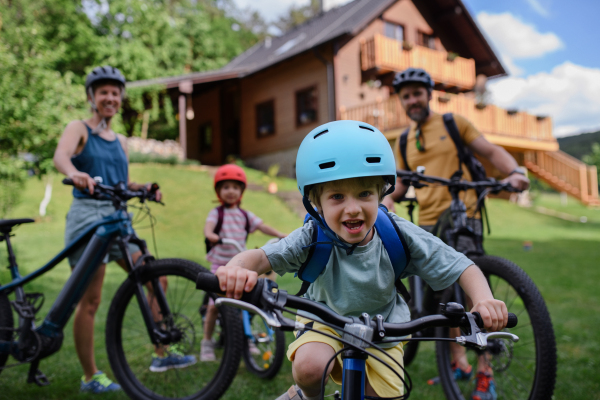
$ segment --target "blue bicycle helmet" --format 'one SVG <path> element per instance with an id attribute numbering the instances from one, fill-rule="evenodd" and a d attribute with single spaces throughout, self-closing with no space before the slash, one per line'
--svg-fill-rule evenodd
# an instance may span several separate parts
<path id="1" fill-rule="evenodd" d="M 434 86 L 434 82 L 430 76 L 425 70 L 418 68 L 413 68 L 411 67 L 401 72 L 397 73 L 393 81 L 392 85 L 394 89 L 395 93 L 399 93 L 400 89 L 406 84 L 411 83 L 420 83 L 424 85 L 428 90 L 432 90 Z"/>
<path id="2" fill-rule="evenodd" d="M 350 178 L 373 176 L 382 176 L 391 186 L 387 193 L 393 192 L 396 179 L 396 164 L 391 146 L 383 134 L 376 128 L 363 122 L 348 120 L 342 120 L 324 124 L 311 131 L 302 142 L 298 151 L 296 162 L 296 172 L 298 187 L 303 197 L 307 196 L 311 185 L 332 181 Z"/>

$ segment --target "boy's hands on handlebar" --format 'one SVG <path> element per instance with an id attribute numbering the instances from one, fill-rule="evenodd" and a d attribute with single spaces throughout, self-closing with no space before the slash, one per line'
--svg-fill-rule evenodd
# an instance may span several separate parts
<path id="1" fill-rule="evenodd" d="M 244 291 L 247 292 L 251 291 L 257 283 L 258 276 L 257 272 L 235 265 L 230 265 L 228 266 L 221 266 L 216 270 L 215 275 L 218 277 L 221 290 L 226 293 L 226 297 L 237 299 L 240 299 Z"/>
<path id="2" fill-rule="evenodd" d="M 484 327 L 489 331 L 500 331 L 506 327 L 508 320 L 508 313 L 506 305 L 503 301 L 492 299 L 486 299 L 477 303 L 471 308 L 470 312 L 479 312 L 480 315 L 484 323 Z"/>

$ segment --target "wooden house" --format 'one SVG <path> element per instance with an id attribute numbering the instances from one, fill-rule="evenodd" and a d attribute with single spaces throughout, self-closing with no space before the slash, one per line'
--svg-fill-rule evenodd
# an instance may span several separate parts
<path id="1" fill-rule="evenodd" d="M 493 143 L 503 146 L 534 175 L 546 181 L 556 189 L 570 194 L 587 204 L 598 203 L 598 189 L 595 167 L 588 166 L 560 151 L 552 132 L 551 116 L 532 115 L 516 110 L 506 110 L 485 102 L 480 89 L 486 79 L 505 75 L 506 71 L 461 0 L 356 0 L 318 16 L 278 37 L 267 38 L 246 51 L 220 70 L 135 82 L 130 86 L 165 85 L 179 106 L 180 140 L 187 157 L 211 165 L 222 164 L 229 155 L 239 156 L 250 166 L 264 170 L 274 163 L 280 164 L 282 173 L 293 176 L 297 148 L 306 134 L 318 125 L 337 119 L 352 119 L 367 122 L 379 128 L 393 144 L 409 122 L 390 86 L 394 74 L 410 66 L 425 68 L 436 82 L 431 105 L 433 111 L 458 113 L 466 117 Z M 489 174 L 495 174 L 490 165 L 486 165 Z"/>

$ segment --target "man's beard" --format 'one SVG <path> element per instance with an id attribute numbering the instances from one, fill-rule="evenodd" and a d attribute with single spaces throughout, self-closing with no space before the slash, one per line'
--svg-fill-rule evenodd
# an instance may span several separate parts
<path id="1" fill-rule="evenodd" d="M 430 113 L 430 110 L 428 105 L 425 107 L 414 107 L 407 112 L 408 117 L 412 120 L 418 123 L 422 123 L 426 120 Z"/>

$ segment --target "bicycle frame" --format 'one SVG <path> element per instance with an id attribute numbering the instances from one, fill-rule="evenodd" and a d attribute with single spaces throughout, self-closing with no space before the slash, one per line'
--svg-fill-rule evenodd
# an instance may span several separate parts
<path id="1" fill-rule="evenodd" d="M 9 251 L 9 267 L 12 279 L 10 283 L 0 286 L 0 293 L 7 294 L 15 291 L 16 303 L 25 303 L 25 295 L 23 286 L 49 271 L 71 254 L 85 241 L 90 240 L 81 257 L 73 269 L 71 275 L 40 326 L 35 328 L 35 332 L 47 337 L 55 338 L 60 336 L 65 326 L 107 253 L 110 245 L 118 238 L 118 245 L 124 256 L 127 271 L 130 273 L 145 260 L 148 253 L 145 241 L 136 236 L 131 225 L 131 220 L 126 210 L 121 209 L 93 223 L 79 236 L 70 243 L 66 247 L 44 266 L 25 276 L 21 276 L 7 234 L 5 238 Z M 141 285 L 137 286 L 136 295 L 146 323 L 150 337 L 155 344 L 165 341 L 165 337 L 157 329 Z M 153 285 L 158 303 L 162 311 L 168 311 L 168 306 L 162 288 L 159 283 L 154 281 Z M 138 245 L 143 252 L 135 266 L 127 247 L 127 242 L 132 242 Z M 18 350 L 18 342 L 0 341 L 0 353 L 12 353 Z M 27 320 L 19 315 L 19 328 Z"/>

